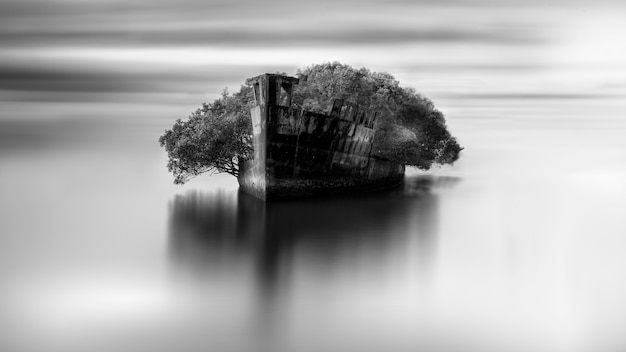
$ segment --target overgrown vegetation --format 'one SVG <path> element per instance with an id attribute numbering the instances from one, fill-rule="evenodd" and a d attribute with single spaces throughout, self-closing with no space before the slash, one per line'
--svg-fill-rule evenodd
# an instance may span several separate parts
<path id="1" fill-rule="evenodd" d="M 192 178 L 206 172 L 212 173 L 225 172 L 237 177 L 239 161 L 250 159 L 252 155 L 252 131 L 249 108 L 252 101 L 251 88 L 242 86 L 239 92 L 230 96 L 225 89 L 221 97 L 210 104 L 205 103 L 185 120 L 177 119 L 171 130 L 167 130 L 159 139 L 159 144 L 167 150 L 169 159 L 167 165 L 168 169 L 174 176 L 174 183 L 183 184 Z"/>
<path id="2" fill-rule="evenodd" d="M 359 104 L 360 108 L 374 110 L 379 112 L 373 149 L 374 156 L 427 170 L 434 164 L 451 164 L 458 159 L 462 148 L 447 129 L 443 113 L 436 109 L 432 101 L 410 88 L 401 87 L 398 81 L 390 74 L 373 72 L 365 68 L 358 69 L 336 62 L 309 66 L 298 70 L 297 76 L 305 78 L 295 87 L 292 104 L 303 109 L 323 113 L 328 112 L 334 98 L 339 98 Z M 178 119 L 171 130 L 167 130 L 158 140 L 168 153 L 168 170 L 175 175 L 174 183 L 181 184 L 204 172 L 225 172 L 237 177 L 239 161 L 250 159 L 252 155 L 251 123 L 249 109 L 252 103 L 252 90 L 243 85 L 233 96 L 224 91 L 221 97 L 210 104 L 205 103 L 185 121 Z"/>

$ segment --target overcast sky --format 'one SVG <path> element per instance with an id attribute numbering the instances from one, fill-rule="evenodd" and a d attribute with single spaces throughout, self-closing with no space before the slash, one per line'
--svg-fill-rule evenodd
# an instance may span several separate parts
<path id="1" fill-rule="evenodd" d="M 4 119 L 33 118 L 33 111 L 20 104 L 56 103 L 107 103 L 136 102 L 187 106 L 189 111 L 202 102 L 216 97 L 225 86 L 235 89 L 248 77 L 267 71 L 295 72 L 298 67 L 333 60 L 394 74 L 402 83 L 444 103 L 479 97 L 498 98 L 550 97 L 554 98 L 621 97 L 626 91 L 626 45 L 622 38 L 626 31 L 625 2 L 607 0 L 569 1 L 561 0 L 495 1 L 491 0 L 403 1 L 277 1 L 209 1 L 187 0 L 170 1 L 68 0 L 1 0 L 0 11 L 0 102 L 4 105 L 0 117 Z"/>

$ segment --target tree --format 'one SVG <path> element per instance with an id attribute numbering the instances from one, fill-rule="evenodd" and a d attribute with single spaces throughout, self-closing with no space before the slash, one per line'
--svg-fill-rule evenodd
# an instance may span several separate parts
<path id="1" fill-rule="evenodd" d="M 357 103 L 360 108 L 378 112 L 379 116 L 375 127 L 376 131 L 372 152 L 374 156 L 427 170 L 434 164 L 451 164 L 457 160 L 462 148 L 447 129 L 444 115 L 434 107 L 432 101 L 409 88 L 401 87 L 398 81 L 390 74 L 373 72 L 365 68 L 356 69 L 337 62 L 309 66 L 301 69 L 296 73 L 302 80 L 294 89 L 292 104 L 297 107 L 316 112 L 328 113 L 333 99 L 338 98 Z M 222 96 L 211 104 L 203 103 L 201 108 L 192 113 L 187 121 L 177 120 L 171 130 L 167 130 L 158 140 L 168 153 L 168 170 L 175 175 L 175 183 L 180 184 L 204 172 L 225 172 L 238 177 L 238 162 L 252 158 L 251 120 L 249 110 L 253 102 L 252 92 L 249 87 L 242 86 L 237 94 L 229 95 L 225 89 Z"/>
<path id="2" fill-rule="evenodd" d="M 242 86 L 239 92 L 231 96 L 225 89 L 221 97 L 210 104 L 203 103 L 201 108 L 192 113 L 186 121 L 178 119 L 170 130 L 166 130 L 159 140 L 160 145 L 166 149 L 169 158 L 167 166 L 169 171 L 175 176 L 174 184 L 183 184 L 190 179 L 203 173 L 225 172 L 237 177 L 239 162 L 251 158 L 252 152 L 252 129 L 249 114 L 252 98 L 251 88 Z"/>
<path id="3" fill-rule="evenodd" d="M 338 98 L 357 103 L 361 108 L 379 112 L 372 155 L 427 170 L 434 164 L 451 164 L 457 160 L 462 148 L 447 129 L 443 113 L 436 109 L 432 101 L 418 93 L 414 89 L 401 87 L 398 81 L 390 74 L 373 72 L 365 68 L 358 69 L 336 62 L 308 66 L 299 70 L 298 75 L 305 79 L 294 89 L 294 104 L 304 109 L 323 113 L 328 111 L 334 98 Z"/>

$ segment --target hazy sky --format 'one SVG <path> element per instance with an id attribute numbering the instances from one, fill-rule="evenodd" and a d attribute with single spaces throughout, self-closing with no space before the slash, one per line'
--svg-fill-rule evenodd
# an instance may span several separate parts
<path id="1" fill-rule="evenodd" d="M 156 102 L 197 106 L 202 101 L 216 96 L 226 84 L 233 90 L 248 77 L 262 72 L 279 70 L 294 74 L 297 67 L 314 63 L 337 60 L 353 65 L 392 73 L 405 85 L 412 86 L 435 99 L 449 97 L 543 95 L 569 97 L 622 95 L 626 90 L 626 46 L 620 36 L 626 32 L 626 6 L 620 1 L 538 1 L 462 1 L 458 0 L 438 1 L 198 1 L 194 0 L 129 2 L 113 0 L 71 1 L 3 0 L 0 4 L 0 100 L 7 108 L 0 114 L 5 119 L 15 117 L 7 114 L 19 112 L 12 102 L 30 101 L 57 102 Z"/>

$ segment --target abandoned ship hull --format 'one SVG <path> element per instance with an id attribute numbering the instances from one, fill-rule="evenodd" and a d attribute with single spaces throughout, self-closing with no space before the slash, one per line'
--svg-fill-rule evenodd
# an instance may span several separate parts
<path id="1" fill-rule="evenodd" d="M 339 100 L 335 101 L 329 114 L 321 114 L 291 107 L 291 88 L 297 79 L 278 75 L 266 74 L 248 80 L 254 90 L 256 104 L 251 110 L 253 133 L 254 159 L 240 163 L 239 184 L 244 191 L 258 198 L 269 200 L 383 190 L 395 187 L 403 181 L 405 165 L 371 156 L 376 114 L 358 110 L 358 106 Z"/>
<path id="2" fill-rule="evenodd" d="M 320 177 L 288 177 L 278 178 L 269 176 L 260 169 L 255 168 L 253 164 L 247 164 L 238 178 L 241 189 L 247 193 L 264 200 L 280 200 L 297 198 L 362 193 L 392 189 L 398 186 L 404 178 L 404 165 L 378 159 L 371 158 L 368 168 L 372 172 L 359 177 L 351 176 L 327 175 Z"/>

